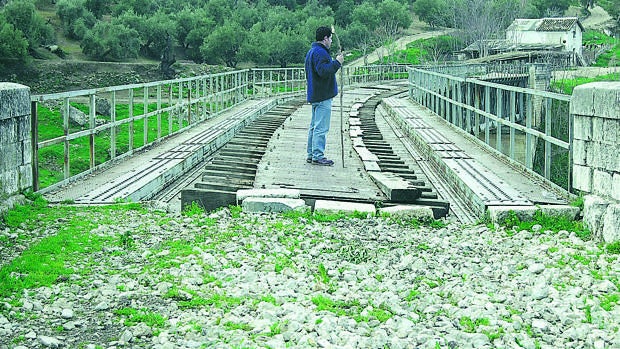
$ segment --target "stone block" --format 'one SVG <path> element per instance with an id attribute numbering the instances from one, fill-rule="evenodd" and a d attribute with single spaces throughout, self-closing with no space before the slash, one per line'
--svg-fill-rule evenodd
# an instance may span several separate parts
<path id="1" fill-rule="evenodd" d="M 608 196 L 611 194 L 609 190 L 612 186 L 612 174 L 609 172 L 596 169 L 593 170 L 592 189 L 592 193 L 602 196 Z"/>
<path id="2" fill-rule="evenodd" d="M 607 206 L 604 217 L 603 221 L 603 225 L 602 236 L 604 242 L 609 243 L 620 241 L 620 204 L 615 203 Z"/>
<path id="3" fill-rule="evenodd" d="M 598 196 L 594 195 L 586 195 L 584 199 L 583 221 L 585 225 L 589 228 L 595 238 L 600 239 L 602 238 L 605 214 L 610 202 Z"/>
<path id="4" fill-rule="evenodd" d="M 572 171 L 573 173 L 573 188 L 589 193 L 593 192 L 592 191 L 592 175 L 593 169 L 587 166 L 573 165 Z"/>
<path id="5" fill-rule="evenodd" d="M 357 212 L 360 213 L 365 213 L 370 216 L 375 216 L 376 210 L 375 206 L 371 204 L 348 202 L 325 200 L 315 200 L 314 212 L 317 213 L 329 214 L 342 213 L 349 214 Z"/>
<path id="6" fill-rule="evenodd" d="M 389 214 L 390 216 L 405 219 L 416 219 L 420 221 L 426 221 L 434 219 L 434 215 L 432 209 L 427 206 L 411 205 L 396 205 L 398 206 L 384 207 L 379 209 L 379 216 L 383 213 Z"/>
<path id="7" fill-rule="evenodd" d="M 573 143 L 572 153 L 573 159 L 573 163 L 576 165 L 587 165 L 587 154 L 588 142 L 582 140 L 578 140 L 576 139 Z"/>
<path id="8" fill-rule="evenodd" d="M 533 205 L 527 206 L 490 206 L 487 208 L 491 222 L 495 224 L 502 225 L 509 216 L 511 212 L 515 214 L 521 221 L 528 221 L 533 219 L 534 215 L 539 209 L 539 208 Z"/>
<path id="9" fill-rule="evenodd" d="M 236 196 L 237 203 L 239 203 L 250 197 L 271 198 L 279 198 L 300 199 L 300 191 L 297 189 L 274 188 L 272 189 L 241 189 L 237 191 Z"/>
<path id="10" fill-rule="evenodd" d="M 32 188 L 33 182 L 32 169 L 31 165 L 27 164 L 25 165 L 19 166 L 18 171 L 18 177 L 17 184 L 20 189 L 21 190 L 29 188 Z"/>
<path id="11" fill-rule="evenodd" d="M 572 93 L 570 105 L 570 113 L 573 114 L 588 116 L 595 116 L 612 119 L 620 119 L 620 82 L 594 82 L 577 86 Z"/>
<path id="12" fill-rule="evenodd" d="M 22 164 L 22 146 L 18 143 L 11 143 L 2 145 L 0 160 L 0 171 L 12 171 L 18 166 Z"/>
<path id="13" fill-rule="evenodd" d="M 26 141 L 24 140 L 30 141 L 31 137 L 31 117 L 29 113 L 28 115 L 16 117 L 17 135 L 17 140 L 20 141 Z"/>
<path id="14" fill-rule="evenodd" d="M 21 147 L 22 151 L 21 156 L 21 164 L 28 165 L 32 164 L 32 145 L 31 140 L 25 140 L 21 142 Z"/>
<path id="15" fill-rule="evenodd" d="M 612 171 L 620 171 L 620 155 L 620 144 L 616 145 L 613 145 L 596 142 L 591 142 L 588 148 L 587 157 L 586 161 L 588 165 L 595 168 L 604 169 Z"/>
<path id="16" fill-rule="evenodd" d="M 15 168 L 10 171 L 0 172 L 0 196 L 10 196 L 18 193 L 20 189 L 18 185 L 18 177 L 15 173 Z"/>
<path id="17" fill-rule="evenodd" d="M 0 82 L 0 120 L 10 119 L 19 116 L 30 115 L 31 112 L 30 91 L 29 87 L 15 83 L 5 82 Z"/>
<path id="18" fill-rule="evenodd" d="M 592 140 L 592 132 L 593 134 L 592 125 L 592 117 L 580 115 L 574 115 L 574 138 L 580 140 L 588 141 Z"/>
<path id="19" fill-rule="evenodd" d="M 612 183 L 612 191 L 611 195 L 613 199 L 620 201 L 620 172 L 618 172 L 613 174 Z"/>
<path id="20" fill-rule="evenodd" d="M 0 120 L 0 146 L 7 144 L 16 143 L 17 141 L 17 131 L 16 122 L 14 118 L 12 119 L 8 119 Z"/>
<path id="21" fill-rule="evenodd" d="M 244 212 L 261 213 L 259 212 L 272 213 L 279 213 L 291 211 L 307 212 L 311 208 L 305 204 L 304 200 L 300 199 L 265 197 L 248 197 L 242 201 L 242 208 Z"/>
<path id="22" fill-rule="evenodd" d="M 614 119 L 603 119 L 597 118 L 602 121 L 602 142 L 609 144 L 617 144 L 620 139 L 620 119 L 612 120 Z M 596 137 L 596 135 L 593 136 Z"/>
<path id="23" fill-rule="evenodd" d="M 562 217 L 566 218 L 570 220 L 575 220 L 579 218 L 580 211 L 581 211 L 579 207 L 567 205 L 540 205 L 539 208 L 545 215 L 552 217 Z"/>

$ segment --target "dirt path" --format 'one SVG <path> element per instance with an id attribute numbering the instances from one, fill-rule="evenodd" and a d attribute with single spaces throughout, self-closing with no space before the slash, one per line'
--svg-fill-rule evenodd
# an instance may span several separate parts
<path id="1" fill-rule="evenodd" d="M 601 30 L 609 26 L 609 22 L 614 20 L 601 6 L 596 6 L 590 9 L 590 15 L 584 19 L 583 18 L 582 24 L 586 29 Z"/>
<path id="2" fill-rule="evenodd" d="M 451 33 L 455 29 L 444 29 L 428 30 L 428 28 L 423 29 L 420 27 L 416 27 L 416 31 L 419 31 L 411 35 L 407 35 L 402 37 L 396 41 L 396 50 L 404 50 L 410 42 L 422 39 L 426 39 Z M 378 61 L 380 56 L 385 55 L 386 51 L 386 47 L 380 47 L 373 52 L 368 54 L 367 63 L 370 64 Z M 349 67 L 360 67 L 364 65 L 364 56 L 357 59 L 346 64 Z"/>

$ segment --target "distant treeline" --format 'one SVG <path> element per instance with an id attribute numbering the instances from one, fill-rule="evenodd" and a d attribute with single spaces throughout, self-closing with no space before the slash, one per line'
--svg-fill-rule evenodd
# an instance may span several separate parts
<path id="1" fill-rule="evenodd" d="M 199 63 L 220 64 L 235 67 L 240 62 L 252 62 L 257 65 L 286 66 L 301 63 L 310 42 L 314 40 L 315 28 L 321 25 L 334 25 L 344 50 L 355 50 L 364 55 L 368 50 L 395 40 L 411 24 L 414 14 L 432 27 L 436 26 L 458 28 L 459 43 L 466 45 L 477 39 L 491 38 L 503 35 L 503 29 L 517 17 L 531 18 L 562 13 L 577 0 L 304 0 L 16 0 L 0 1 L 0 25 L 0 59 L 26 61 L 42 46 L 51 47 L 56 46 L 59 35 L 79 42 L 83 54 L 93 60 L 106 61 L 125 61 L 141 57 L 159 60 L 168 59 L 178 52 L 185 58 Z M 613 5 L 620 0 L 606 0 Z"/>

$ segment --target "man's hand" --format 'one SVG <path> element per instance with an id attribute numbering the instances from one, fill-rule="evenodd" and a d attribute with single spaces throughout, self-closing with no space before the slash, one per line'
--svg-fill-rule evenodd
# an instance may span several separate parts
<path id="1" fill-rule="evenodd" d="M 341 53 L 336 56 L 336 60 L 338 60 L 341 65 L 343 64 L 344 60 L 344 58 L 343 53 Z"/>

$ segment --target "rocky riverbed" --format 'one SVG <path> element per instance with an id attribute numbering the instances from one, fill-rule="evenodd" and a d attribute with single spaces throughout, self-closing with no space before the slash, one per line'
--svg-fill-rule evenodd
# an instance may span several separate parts
<path id="1" fill-rule="evenodd" d="M 323 221 L 299 217 L 239 214 L 226 209 L 210 214 L 172 214 L 150 209 L 103 211 L 82 208 L 47 225 L 23 224 L 19 228 L 0 227 L 3 273 L 29 251 L 34 251 L 54 236 L 88 237 L 81 247 L 67 237 L 66 248 L 75 258 L 65 256 L 65 270 L 51 285 L 15 292 L 0 299 L 0 348 L 437 348 L 620 348 L 619 257 L 591 241 L 584 241 L 569 231 L 545 232 L 536 225 L 532 231 L 493 230 L 484 225 L 464 226 L 454 223 L 419 224 L 387 218 L 353 218 Z M 2 280 L 18 280 L 27 276 L 14 271 Z"/>

